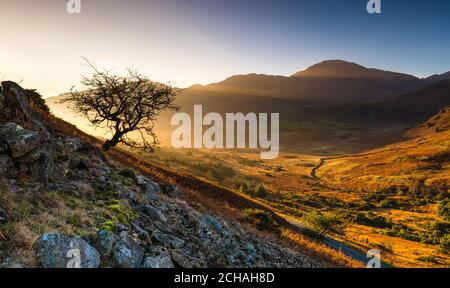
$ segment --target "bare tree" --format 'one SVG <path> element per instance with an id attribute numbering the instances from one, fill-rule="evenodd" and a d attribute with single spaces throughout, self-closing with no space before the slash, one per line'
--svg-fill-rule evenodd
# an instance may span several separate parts
<path id="1" fill-rule="evenodd" d="M 141 148 L 152 151 L 159 142 L 153 130 L 158 116 L 165 109 L 178 110 L 177 106 L 173 104 L 177 93 L 173 87 L 150 81 L 149 79 L 129 68 L 127 76 L 121 76 L 114 74 L 107 70 L 100 70 L 93 64 L 85 59 L 88 65 L 94 71 L 90 77 L 83 77 L 81 82 L 87 90 L 75 91 L 73 87 L 69 95 L 61 102 L 69 102 L 72 110 L 85 116 L 95 127 L 107 127 L 113 136 L 103 144 L 105 152 L 120 143 L 136 148 Z M 128 134 L 135 131 L 139 132 L 141 141 L 132 139 Z"/>

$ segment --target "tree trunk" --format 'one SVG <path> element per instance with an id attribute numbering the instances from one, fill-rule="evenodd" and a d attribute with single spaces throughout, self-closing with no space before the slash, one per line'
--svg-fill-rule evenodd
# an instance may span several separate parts
<path id="1" fill-rule="evenodd" d="M 122 133 L 118 132 L 116 132 L 112 139 L 105 141 L 105 143 L 103 145 L 103 149 L 105 152 L 114 147 L 119 143 L 121 138 L 123 135 Z"/>

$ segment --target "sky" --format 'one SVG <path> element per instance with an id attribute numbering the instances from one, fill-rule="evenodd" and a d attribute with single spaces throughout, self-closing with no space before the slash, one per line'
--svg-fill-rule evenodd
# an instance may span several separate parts
<path id="1" fill-rule="evenodd" d="M 382 14 L 368 14 L 366 8 L 367 0 L 186 0 L 81 0 L 81 14 L 69 14 L 66 10 L 67 0 L 0 0 L 0 80 L 11 80 L 20 82 L 27 88 L 35 88 L 46 97 L 55 96 L 79 86 L 81 76 L 89 73 L 80 57 L 85 57 L 99 66 L 123 73 L 123 68 L 131 67 L 146 75 L 152 80 L 172 84 L 178 87 L 218 82 L 237 74 L 260 73 L 275 75 L 290 75 L 315 63 L 330 59 L 341 59 L 358 63 L 364 66 L 407 73 L 420 77 L 450 71 L 450 0 L 381 0 Z"/>

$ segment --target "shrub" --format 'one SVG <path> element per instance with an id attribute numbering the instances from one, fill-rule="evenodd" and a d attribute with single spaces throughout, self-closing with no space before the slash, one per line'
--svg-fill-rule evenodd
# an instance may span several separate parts
<path id="1" fill-rule="evenodd" d="M 392 226 L 392 221 L 382 216 L 378 216 L 375 214 L 371 212 L 370 212 L 366 214 L 362 213 L 357 213 L 352 221 L 358 224 L 364 225 L 377 228 L 391 228 Z"/>
<path id="2" fill-rule="evenodd" d="M 450 220 L 450 199 L 444 199 L 438 203 L 438 215 L 442 217 L 447 220 Z"/>
<path id="3" fill-rule="evenodd" d="M 380 202 L 380 206 L 384 208 L 393 208 L 398 207 L 398 202 L 394 199 L 385 199 Z"/>
<path id="4" fill-rule="evenodd" d="M 261 231 L 269 231 L 274 232 L 279 235 L 281 231 L 278 224 L 273 218 L 273 217 L 270 212 L 258 209 L 245 209 L 244 212 L 244 216 L 243 220 L 247 222 L 256 224 L 257 229 Z"/>
<path id="5" fill-rule="evenodd" d="M 244 182 L 240 184 L 239 188 L 239 192 L 243 193 L 247 193 L 249 188 L 249 187 L 247 183 Z"/>
<path id="6" fill-rule="evenodd" d="M 313 230 L 315 232 L 320 236 L 324 236 L 331 232 L 337 233 L 341 233 L 344 225 L 343 219 L 337 215 L 333 213 L 329 213 L 311 212 L 306 215 L 306 220 Z"/>
<path id="7" fill-rule="evenodd" d="M 264 184 L 260 184 L 256 186 L 255 191 L 255 195 L 256 197 L 260 197 L 262 198 L 267 196 L 267 194 L 266 190 L 263 185 Z"/>

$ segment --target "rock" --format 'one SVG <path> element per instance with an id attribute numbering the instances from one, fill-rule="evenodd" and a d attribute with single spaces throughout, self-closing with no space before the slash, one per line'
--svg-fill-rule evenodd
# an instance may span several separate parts
<path id="1" fill-rule="evenodd" d="M 118 241 L 118 236 L 111 232 L 106 230 L 101 230 L 99 231 L 98 231 L 95 237 L 93 245 L 96 247 L 100 254 L 102 259 L 105 260 L 109 259 L 110 256 L 115 243 Z"/>
<path id="2" fill-rule="evenodd" d="M 140 223 L 135 223 L 137 222 L 133 220 L 130 224 L 134 233 L 138 236 L 138 238 L 142 240 L 144 242 L 150 244 L 152 243 L 151 240 L 149 233 L 138 224 Z"/>
<path id="3" fill-rule="evenodd" d="M 6 215 L 2 207 L 0 207 L 0 223 L 2 223 L 6 221 Z"/>
<path id="4" fill-rule="evenodd" d="M 184 268 L 189 268 L 187 269 L 194 268 L 201 268 L 203 263 L 197 259 L 192 258 L 188 256 L 174 251 L 173 253 L 172 251 L 172 258 L 173 262 Z"/>
<path id="5" fill-rule="evenodd" d="M 140 186 L 144 186 L 149 180 L 149 179 L 142 175 L 137 175 L 135 180 L 136 184 Z"/>
<path id="6" fill-rule="evenodd" d="M 69 149 L 71 152 L 75 152 L 82 148 L 81 140 L 78 138 L 68 138 L 64 139 L 64 145 L 69 148 Z"/>
<path id="7" fill-rule="evenodd" d="M 161 185 L 161 191 L 166 195 L 170 197 L 176 197 L 182 194 L 182 190 L 179 186 L 173 185 Z"/>
<path id="8" fill-rule="evenodd" d="M 161 190 L 160 186 L 156 183 L 142 175 L 138 175 L 135 180 L 137 184 L 143 188 L 146 195 L 146 198 L 150 201 L 158 200 L 159 199 L 159 195 L 158 195 Z"/>
<path id="9" fill-rule="evenodd" d="M 142 247 L 137 243 L 129 237 L 124 237 L 117 242 L 114 246 L 112 250 L 111 266 L 115 268 L 139 268 L 144 260 L 144 251 Z"/>
<path id="10" fill-rule="evenodd" d="M 185 241 L 175 236 L 168 234 L 166 234 L 160 231 L 156 231 L 152 234 L 153 239 L 167 247 L 177 248 L 181 248 L 185 245 Z"/>
<path id="11" fill-rule="evenodd" d="M 152 220 L 160 222 L 165 223 L 168 221 L 167 217 L 160 211 L 156 208 L 150 205 L 145 205 L 144 207 L 144 211 L 146 215 L 150 216 L 150 217 Z"/>
<path id="12" fill-rule="evenodd" d="M 10 155 L 13 158 L 19 158 L 24 156 L 37 148 L 41 145 L 41 138 L 39 133 L 27 130 L 20 126 L 14 123 L 9 123 L 0 127 L 0 138 L 7 144 Z"/>
<path id="13" fill-rule="evenodd" d="M 89 171 L 89 167 L 85 160 L 75 157 L 71 159 L 69 165 L 69 169 L 74 170 L 80 170 Z"/>
<path id="14" fill-rule="evenodd" d="M 165 256 L 157 256 L 153 257 L 146 257 L 141 267 L 142 268 L 175 268 L 173 263 L 169 257 Z"/>
<path id="15" fill-rule="evenodd" d="M 53 161 L 49 153 L 48 153 L 44 151 L 40 153 L 39 166 L 38 177 L 38 181 L 46 186 L 48 185 L 49 178 L 53 171 Z"/>
<path id="16" fill-rule="evenodd" d="M 9 258 L 7 258 L 0 266 L 0 268 L 7 269 L 20 269 L 27 268 L 22 264 L 21 263 Z"/>
<path id="17" fill-rule="evenodd" d="M 13 167 L 13 162 L 12 158 L 7 155 L 0 155 L 0 175 L 5 173 L 10 169 Z"/>
<path id="18" fill-rule="evenodd" d="M 7 153 L 8 151 L 8 146 L 6 142 L 2 139 L 0 139 L 0 153 Z"/>
<path id="19" fill-rule="evenodd" d="M 27 165 L 37 162 L 40 160 L 42 151 L 39 150 L 39 149 L 35 149 L 37 150 L 32 151 L 24 156 L 20 157 L 21 158 L 16 159 L 16 162 L 20 164 Z"/>
<path id="20" fill-rule="evenodd" d="M 45 127 L 42 123 L 40 119 L 39 114 L 30 107 L 28 98 L 27 91 L 22 88 L 18 84 L 11 81 L 6 81 L 1 83 L 3 88 L 3 94 L 5 101 L 7 107 L 12 110 L 19 111 L 25 116 L 26 120 L 33 124 L 37 127 L 43 131 L 47 131 Z"/>
<path id="21" fill-rule="evenodd" d="M 62 234 L 54 233 L 45 233 L 38 241 L 38 254 L 42 268 L 98 268 L 100 264 L 100 255 L 95 248 L 91 246 L 84 240 L 77 236 L 73 237 L 69 237 Z M 77 255 L 79 255 L 79 261 L 77 261 Z"/>

